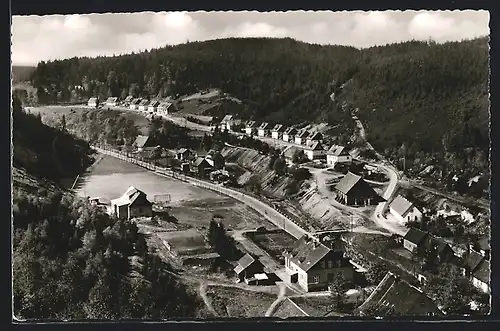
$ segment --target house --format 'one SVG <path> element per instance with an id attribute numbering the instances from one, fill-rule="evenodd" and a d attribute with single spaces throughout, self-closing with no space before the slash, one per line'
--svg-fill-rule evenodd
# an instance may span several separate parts
<path id="1" fill-rule="evenodd" d="M 295 143 L 300 145 L 306 142 L 306 137 L 310 136 L 309 135 L 309 133 L 307 130 L 303 129 L 299 131 L 298 131 L 294 138 L 295 138 Z"/>
<path id="2" fill-rule="evenodd" d="M 124 106 L 125 105 L 129 105 L 132 101 L 133 100 L 133 96 L 129 96 L 131 95 L 127 96 L 123 101 Z"/>
<path id="3" fill-rule="evenodd" d="M 463 261 L 462 272 L 464 276 L 469 278 L 474 286 L 482 291 L 486 293 L 490 293 L 490 261 L 478 252 L 471 250 L 465 257 Z"/>
<path id="4" fill-rule="evenodd" d="M 487 259 L 489 259 L 490 255 L 491 246 L 490 243 L 490 238 L 487 236 L 482 236 L 476 243 L 472 245 L 468 245 L 470 250 L 475 250 L 478 252 Z"/>
<path id="5" fill-rule="evenodd" d="M 422 212 L 411 202 L 401 195 L 399 195 L 391 202 L 389 210 L 391 214 L 400 222 L 404 224 L 410 221 L 417 221 L 421 220 L 422 216 Z"/>
<path id="6" fill-rule="evenodd" d="M 160 102 L 160 103 L 157 107 L 156 112 L 159 114 L 163 115 L 167 115 L 170 113 L 175 111 L 175 106 L 173 103 L 169 102 Z"/>
<path id="7" fill-rule="evenodd" d="M 110 97 L 105 101 L 105 105 L 108 106 L 116 106 L 117 104 L 118 98 L 116 97 Z"/>
<path id="8" fill-rule="evenodd" d="M 231 128 L 233 124 L 233 115 L 225 115 L 221 121 L 220 124 L 221 130 L 225 130 L 226 129 L 229 131 L 231 131 Z"/>
<path id="9" fill-rule="evenodd" d="M 138 151 L 142 151 L 145 147 L 152 147 L 153 145 L 149 136 L 140 135 L 139 134 L 133 144 L 134 147 L 137 148 Z"/>
<path id="10" fill-rule="evenodd" d="M 472 273 L 472 282 L 475 287 L 479 289 L 485 293 L 490 293 L 491 290 L 490 285 L 491 270 L 490 261 L 485 259 L 479 265 Z"/>
<path id="11" fill-rule="evenodd" d="M 176 158 L 179 160 L 186 160 L 190 158 L 193 154 L 190 149 L 184 148 L 180 148 L 176 153 Z"/>
<path id="12" fill-rule="evenodd" d="M 315 142 L 322 142 L 323 138 L 323 136 L 321 133 L 317 132 L 314 132 L 307 136 L 306 141 L 306 145 L 308 145 L 308 146 Z"/>
<path id="13" fill-rule="evenodd" d="M 157 111 L 157 107 L 159 106 L 160 102 L 161 101 L 155 100 L 154 100 L 150 102 L 148 106 L 148 110 L 149 112 L 153 112 L 153 113 Z"/>
<path id="14" fill-rule="evenodd" d="M 429 235 L 424 239 L 424 243 L 423 247 L 426 252 L 434 251 L 436 254 L 437 260 L 439 263 L 450 262 L 455 258 L 455 254 L 453 250 L 450 245 L 443 240 L 435 237 L 431 235 Z"/>
<path id="15" fill-rule="evenodd" d="M 138 105 L 138 110 L 143 111 L 147 111 L 149 102 L 150 101 L 146 99 L 142 99 Z"/>
<path id="16" fill-rule="evenodd" d="M 130 110 L 138 110 L 139 108 L 138 109 L 140 102 L 141 104 L 142 99 L 140 98 L 136 98 L 131 101 L 129 106 Z"/>
<path id="17" fill-rule="evenodd" d="M 296 129 L 292 127 L 288 127 L 283 133 L 282 139 L 286 142 L 294 142 L 294 137 L 297 132 L 297 130 Z"/>
<path id="18" fill-rule="evenodd" d="M 262 273 L 264 269 L 263 264 L 257 259 L 256 259 L 247 253 L 237 262 L 237 266 L 233 269 L 240 281 L 244 281 L 244 280 L 252 278 L 256 274 Z"/>
<path id="19" fill-rule="evenodd" d="M 271 135 L 273 139 L 280 139 L 284 130 L 284 129 L 283 125 L 277 123 L 271 131 Z"/>
<path id="20" fill-rule="evenodd" d="M 336 200 L 346 205 L 355 206 L 364 206 L 377 204 L 382 201 L 384 201 L 360 176 L 353 173 L 349 171 L 339 182 L 335 187 L 334 190 L 336 193 Z"/>
<path id="21" fill-rule="evenodd" d="M 286 273 L 290 276 L 290 281 L 299 285 L 305 292 L 320 290 L 327 290 L 330 284 L 333 280 L 336 274 L 342 274 L 346 280 L 351 281 L 354 276 L 353 266 L 345 255 L 343 242 L 340 237 L 333 240 L 328 236 L 320 238 L 314 238 L 305 234 L 293 245 L 291 249 L 284 252 Z"/>
<path id="22" fill-rule="evenodd" d="M 197 170 L 198 174 L 202 177 L 206 177 L 210 172 L 214 165 L 213 161 L 210 160 L 205 158 L 199 157 L 195 160 L 194 165 Z"/>
<path id="23" fill-rule="evenodd" d="M 333 167 L 338 163 L 350 163 L 352 162 L 352 158 L 350 154 L 348 152 L 346 147 L 338 145 L 332 145 L 326 154 L 326 159 L 327 165 Z"/>
<path id="24" fill-rule="evenodd" d="M 139 190 L 132 186 L 130 186 L 124 194 L 119 198 L 111 200 L 110 213 L 115 215 L 121 219 L 129 219 L 133 217 L 152 217 L 152 203 L 147 199 L 147 195 L 143 192 Z"/>
<path id="25" fill-rule="evenodd" d="M 248 121 L 246 124 L 245 129 L 245 133 L 250 136 L 253 136 L 255 130 L 256 122 L 254 121 Z"/>
<path id="26" fill-rule="evenodd" d="M 374 316 L 378 317 L 385 316 L 441 316 L 443 314 L 436 304 L 423 292 L 389 271 L 375 289 L 360 307 L 356 309 L 356 313 L 362 316 Z"/>
<path id="27" fill-rule="evenodd" d="M 323 157 L 324 156 L 326 151 L 320 142 L 316 141 L 304 149 L 304 152 L 308 159 L 313 160 L 315 160 Z"/>
<path id="28" fill-rule="evenodd" d="M 269 124 L 266 122 L 263 123 L 262 122 L 258 129 L 258 135 L 259 137 L 263 137 L 267 136 L 269 129 L 268 131 Z"/>
<path id="29" fill-rule="evenodd" d="M 88 101 L 88 106 L 93 108 L 97 108 L 99 106 L 99 102 L 98 98 L 94 97 L 91 97 Z"/>
<path id="30" fill-rule="evenodd" d="M 428 233 L 412 227 L 407 232 L 403 238 L 403 247 L 409 251 L 413 253 L 417 251 L 419 247 L 423 247 L 424 241 L 428 235 Z"/>

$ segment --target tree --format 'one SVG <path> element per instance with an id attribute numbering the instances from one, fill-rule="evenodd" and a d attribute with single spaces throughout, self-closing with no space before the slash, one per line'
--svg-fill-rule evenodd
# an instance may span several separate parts
<path id="1" fill-rule="evenodd" d="M 212 159 L 214 163 L 214 167 L 217 169 L 221 169 L 225 166 L 225 162 L 224 158 L 220 152 L 216 152 L 212 157 Z"/>
<path id="2" fill-rule="evenodd" d="M 376 285 L 380 283 L 387 273 L 388 270 L 387 270 L 386 266 L 382 263 L 377 261 L 377 262 L 370 264 L 368 271 L 366 274 L 366 278 L 370 284 Z"/>
<path id="3" fill-rule="evenodd" d="M 334 293 L 336 300 L 336 304 L 337 308 L 341 309 L 344 305 L 346 301 L 346 295 L 345 293 L 349 286 L 349 283 L 341 272 L 337 272 L 334 276 L 333 280 L 330 283 L 330 289 L 332 293 Z"/>
<path id="4" fill-rule="evenodd" d="M 252 175 L 246 184 L 249 190 L 254 193 L 257 194 L 259 194 L 260 193 L 262 189 L 259 177 L 255 175 Z"/>
<path id="5" fill-rule="evenodd" d="M 278 157 L 275 161 L 273 165 L 273 170 L 280 176 L 284 174 L 286 170 L 286 162 L 284 158 L 282 157 Z"/>
<path id="6" fill-rule="evenodd" d="M 205 133 L 203 137 L 202 144 L 203 148 L 207 151 L 211 149 L 213 144 L 212 137 L 206 133 Z"/>
<path id="7" fill-rule="evenodd" d="M 293 159 L 292 160 L 294 164 L 298 164 L 302 163 L 307 159 L 303 150 L 302 149 L 297 149 L 294 153 L 293 155 Z"/>

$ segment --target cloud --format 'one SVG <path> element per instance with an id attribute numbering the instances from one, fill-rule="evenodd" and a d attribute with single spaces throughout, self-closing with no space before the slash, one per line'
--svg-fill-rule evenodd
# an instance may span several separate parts
<path id="1" fill-rule="evenodd" d="M 91 56 L 120 54 L 187 42 L 232 37 L 290 37 L 310 43 L 351 45 L 357 47 L 366 47 L 414 39 L 427 39 L 431 37 L 437 41 L 468 39 L 489 34 L 487 11 L 398 12 L 394 11 L 376 12 L 330 12 L 297 11 L 264 13 L 254 12 L 158 12 L 107 14 L 35 16 L 14 16 L 12 22 L 12 63 L 33 65 L 42 60 L 62 59 L 77 56 Z"/>
<path id="2" fill-rule="evenodd" d="M 479 35 L 484 35 L 489 34 L 488 21 L 484 22 L 472 21 L 468 19 L 464 19 L 459 21 L 455 18 L 445 16 L 438 12 L 423 12 L 415 15 L 408 25 L 408 33 L 416 39 L 422 39 L 431 38 L 437 41 L 441 41 L 457 40 L 473 38 Z M 489 21 L 489 14 L 487 19 Z"/>

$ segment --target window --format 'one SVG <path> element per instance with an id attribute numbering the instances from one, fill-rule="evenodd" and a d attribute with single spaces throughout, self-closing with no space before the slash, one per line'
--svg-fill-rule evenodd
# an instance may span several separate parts
<path id="1" fill-rule="evenodd" d="M 328 263 L 328 267 L 329 269 L 333 268 L 333 261 L 329 260 Z"/>
<path id="2" fill-rule="evenodd" d="M 320 276 L 319 275 L 315 275 L 313 278 L 313 282 L 317 284 L 317 282 L 318 284 L 320 280 Z"/>

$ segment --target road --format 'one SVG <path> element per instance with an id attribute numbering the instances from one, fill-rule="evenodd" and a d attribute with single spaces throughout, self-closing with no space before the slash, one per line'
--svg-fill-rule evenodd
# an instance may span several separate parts
<path id="1" fill-rule="evenodd" d="M 397 191 L 400 178 L 399 171 L 391 164 L 379 153 L 376 151 L 366 138 L 366 132 L 362 123 L 356 116 L 351 116 L 355 121 L 358 128 L 360 137 L 363 139 L 367 147 L 375 153 L 380 161 L 372 164 L 387 174 L 390 180 L 388 185 L 382 197 L 385 199 L 385 202 L 379 203 L 376 207 L 374 212 L 371 217 L 376 225 L 389 231 L 403 236 L 407 230 L 403 225 L 391 222 L 384 217 L 386 211 L 390 202 Z"/>

